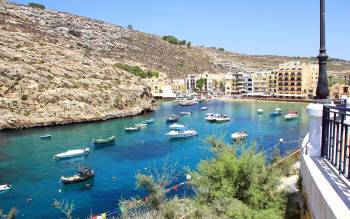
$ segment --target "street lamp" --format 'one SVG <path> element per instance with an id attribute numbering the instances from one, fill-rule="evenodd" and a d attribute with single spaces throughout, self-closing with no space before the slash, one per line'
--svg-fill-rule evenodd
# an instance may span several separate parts
<path id="1" fill-rule="evenodd" d="M 316 99 L 327 99 L 329 95 L 329 91 L 327 77 L 327 61 L 328 57 L 326 53 L 325 42 L 325 0 L 320 0 L 320 46 L 318 58 L 319 62 L 319 74 L 316 92 Z"/>

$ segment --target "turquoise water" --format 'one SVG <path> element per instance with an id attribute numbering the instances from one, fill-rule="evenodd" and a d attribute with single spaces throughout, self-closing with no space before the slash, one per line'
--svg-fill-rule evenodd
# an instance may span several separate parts
<path id="1" fill-rule="evenodd" d="M 0 209 L 7 211 L 14 206 L 19 210 L 19 218 L 59 218 L 63 216 L 58 210 L 51 207 L 52 199 L 74 201 L 75 206 L 74 217 L 86 218 L 91 212 L 98 213 L 116 208 L 119 199 L 143 194 L 135 188 L 135 174 L 149 167 L 160 165 L 166 160 L 172 163 L 178 162 L 178 167 L 188 166 L 194 169 L 199 161 L 210 156 L 205 140 L 210 134 L 224 139 L 230 143 L 230 133 L 244 129 L 249 132 L 249 142 L 256 142 L 258 150 L 267 150 L 278 143 L 280 138 L 284 138 L 283 153 L 297 147 L 296 141 L 306 134 L 307 125 L 306 104 L 287 103 L 249 102 L 227 102 L 215 101 L 192 106 L 182 107 L 170 102 L 161 103 L 158 110 L 149 114 L 121 119 L 117 119 L 99 122 L 53 127 L 8 131 L 0 131 L 0 184 L 9 182 L 13 185 L 13 189 L 0 195 Z M 170 140 L 164 135 L 168 130 L 165 120 L 170 114 L 182 111 L 193 111 L 192 116 L 182 117 L 178 123 L 184 124 L 188 127 L 197 130 L 199 136 L 186 139 L 176 140 Z M 81 164 L 94 168 L 96 175 L 94 179 L 89 182 L 93 186 L 86 188 L 85 183 L 65 186 L 58 182 L 61 175 L 73 175 Z M 52 155 L 74 148 L 79 148 L 89 146 L 92 150 L 89 156 L 58 161 L 52 159 Z M 282 108 L 284 113 L 288 110 L 298 111 L 300 115 L 299 120 L 285 121 L 283 117 L 276 117 L 272 118 L 267 114 L 277 107 Z M 204 120 L 205 114 L 210 112 L 217 113 L 225 113 L 233 117 L 230 122 L 221 124 L 209 123 Z M 124 128 L 149 118 L 154 118 L 155 122 L 142 131 L 129 134 L 124 133 Z M 107 137 L 115 134 L 117 138 L 116 144 L 96 149 L 91 144 L 92 138 Z M 51 134 L 53 139 L 45 141 L 38 139 L 43 134 Z M 258 116 L 256 112 L 258 108 L 264 109 L 264 114 Z M 208 110 L 200 111 L 201 106 L 209 106 Z M 26 202 L 30 197 L 32 202 Z M 271 154 L 269 150 L 267 157 Z"/>

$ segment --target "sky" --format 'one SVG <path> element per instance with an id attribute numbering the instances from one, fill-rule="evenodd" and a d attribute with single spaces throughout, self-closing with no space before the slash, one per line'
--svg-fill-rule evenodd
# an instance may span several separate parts
<path id="1" fill-rule="evenodd" d="M 318 56 L 319 42 L 319 0 L 174 0 L 170 1 L 164 0 L 100 0 L 96 1 L 88 0 L 13 0 L 13 2 L 24 4 L 31 2 L 44 4 L 46 8 L 94 18 L 122 26 L 132 25 L 135 29 L 145 32 L 160 35 L 173 35 L 180 39 L 190 41 L 195 45 L 203 45 L 209 47 L 222 47 L 230 51 L 254 55 Z M 331 57 L 350 60 L 350 0 L 326 0 L 326 40 L 327 54 Z"/>

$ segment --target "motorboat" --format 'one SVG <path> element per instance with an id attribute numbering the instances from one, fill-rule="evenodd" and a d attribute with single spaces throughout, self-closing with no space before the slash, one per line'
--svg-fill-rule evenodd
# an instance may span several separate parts
<path id="1" fill-rule="evenodd" d="M 201 107 L 202 112 L 203 111 L 208 109 L 208 107 Z"/>
<path id="2" fill-rule="evenodd" d="M 234 132 L 231 136 L 231 138 L 235 141 L 245 139 L 248 137 L 248 132 L 244 130 L 242 131 Z"/>
<path id="3" fill-rule="evenodd" d="M 84 156 L 88 154 L 89 154 L 90 150 L 89 148 L 83 148 L 79 149 L 69 150 L 68 151 L 54 155 L 53 158 L 54 159 L 60 159 L 76 157 L 80 156 Z"/>
<path id="4" fill-rule="evenodd" d="M 181 130 L 185 128 L 185 126 L 181 124 L 173 123 L 175 124 L 170 125 L 169 128 L 173 130 Z"/>
<path id="5" fill-rule="evenodd" d="M 0 185 L 0 192 L 2 192 L 10 190 L 12 187 L 12 185 L 8 183 L 6 184 Z"/>
<path id="6" fill-rule="evenodd" d="M 218 116 L 213 115 L 215 116 L 215 121 L 220 123 L 225 122 L 227 122 L 231 120 L 232 119 L 228 116 L 223 114 L 221 114 Z"/>
<path id="7" fill-rule="evenodd" d="M 216 120 L 216 115 L 212 114 L 214 113 L 209 113 L 207 114 L 206 115 L 205 120 L 211 122 L 215 122 Z"/>
<path id="8" fill-rule="evenodd" d="M 149 119 L 144 121 L 143 120 L 142 124 L 150 124 L 154 122 L 156 120 L 152 119 Z"/>
<path id="9" fill-rule="evenodd" d="M 41 138 L 39 139 L 46 140 L 51 139 L 52 136 L 50 135 L 43 135 L 39 137 Z"/>
<path id="10" fill-rule="evenodd" d="M 292 111 L 294 112 L 290 112 L 286 115 L 285 116 L 285 120 L 293 120 L 298 118 L 298 112 Z"/>
<path id="11" fill-rule="evenodd" d="M 78 183 L 89 179 L 94 177 L 95 175 L 94 170 L 90 168 L 84 167 L 83 168 L 79 168 L 81 169 L 75 175 L 67 177 L 63 176 L 61 176 L 60 180 L 65 184 L 69 184 Z"/>
<path id="12" fill-rule="evenodd" d="M 258 114 L 262 114 L 263 113 L 263 109 L 259 108 L 257 111 Z"/>
<path id="13" fill-rule="evenodd" d="M 127 127 L 124 129 L 126 132 L 139 131 L 140 129 L 140 127 L 139 127 L 133 126 L 135 127 Z"/>
<path id="14" fill-rule="evenodd" d="M 280 108 L 276 108 L 275 111 L 277 112 L 281 112 L 283 110 Z"/>
<path id="15" fill-rule="evenodd" d="M 116 136 L 112 136 L 108 138 L 102 138 L 94 140 L 94 144 L 97 145 L 109 144 L 114 143 L 116 138 L 114 137 Z"/>
<path id="16" fill-rule="evenodd" d="M 177 103 L 181 106 L 191 106 L 199 103 L 197 102 L 199 101 L 191 100 L 183 100 Z"/>
<path id="17" fill-rule="evenodd" d="M 140 129 L 145 128 L 149 125 L 148 124 L 142 123 L 138 124 L 135 124 L 135 128 L 136 127 Z"/>
<path id="18" fill-rule="evenodd" d="M 181 116 L 186 115 L 192 115 L 192 112 L 180 112 L 180 115 L 183 115 Z"/>
<path id="19" fill-rule="evenodd" d="M 198 133 L 194 130 L 173 130 L 169 132 L 166 135 L 170 137 L 171 138 L 184 138 L 194 136 L 198 135 L 196 134 Z"/>
<path id="20" fill-rule="evenodd" d="M 171 122 L 175 122 L 179 120 L 181 118 L 177 115 L 173 114 L 171 116 L 166 119 L 166 122 L 170 123 Z"/>
<path id="21" fill-rule="evenodd" d="M 269 114 L 271 115 L 269 116 L 274 117 L 282 115 L 281 111 L 276 111 Z"/>

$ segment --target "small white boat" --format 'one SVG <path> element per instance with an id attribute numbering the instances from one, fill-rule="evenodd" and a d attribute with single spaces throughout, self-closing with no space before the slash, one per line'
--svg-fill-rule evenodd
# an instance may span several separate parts
<path id="1" fill-rule="evenodd" d="M 238 140 L 245 139 L 249 136 L 248 135 L 247 131 L 241 131 L 237 132 L 234 132 L 231 136 L 231 137 L 234 141 Z"/>
<path id="2" fill-rule="evenodd" d="M 281 112 L 283 110 L 280 108 L 276 108 L 275 111 L 277 112 Z"/>
<path id="3" fill-rule="evenodd" d="M 263 113 L 263 109 L 259 108 L 257 111 L 258 114 L 262 114 Z"/>
<path id="4" fill-rule="evenodd" d="M 147 126 L 147 124 L 141 123 L 139 124 L 135 124 L 135 127 L 137 127 L 141 129 L 142 128 L 146 128 Z"/>
<path id="5" fill-rule="evenodd" d="M 215 121 L 220 123 L 223 122 L 227 122 L 231 120 L 231 118 L 229 116 L 225 115 L 218 115 L 220 116 L 216 116 Z"/>
<path id="6" fill-rule="evenodd" d="M 201 107 L 202 112 L 203 111 L 208 109 L 208 107 Z"/>
<path id="7" fill-rule="evenodd" d="M 296 112 L 290 112 L 286 115 L 285 116 L 285 120 L 293 120 L 298 118 L 298 113 Z"/>
<path id="8" fill-rule="evenodd" d="M 125 131 L 129 132 L 130 131 L 139 131 L 140 129 L 140 127 L 127 127 L 126 126 Z"/>
<path id="9" fill-rule="evenodd" d="M 143 120 L 142 124 L 150 124 L 154 122 L 156 120 L 152 119 L 149 119 L 144 121 Z"/>
<path id="10" fill-rule="evenodd" d="M 215 114 L 211 113 L 207 113 L 206 116 L 213 116 Z"/>
<path id="11" fill-rule="evenodd" d="M 0 192 L 2 192 L 10 190 L 12 187 L 12 185 L 10 184 L 2 184 L 4 185 L 0 185 Z"/>
<path id="12" fill-rule="evenodd" d="M 83 149 L 79 149 L 69 150 L 65 152 L 58 154 L 54 155 L 53 159 L 57 159 L 70 158 L 74 157 L 83 156 L 89 154 L 90 149 L 88 148 L 81 148 Z"/>
<path id="13" fill-rule="evenodd" d="M 192 115 L 192 112 L 180 112 L 180 115 Z"/>
<path id="14" fill-rule="evenodd" d="M 170 137 L 171 138 L 184 138 L 194 136 L 198 135 L 196 134 L 198 133 L 194 130 L 173 130 L 169 132 L 166 135 Z"/>
<path id="15" fill-rule="evenodd" d="M 41 138 L 39 139 L 46 140 L 51 139 L 52 136 L 50 135 L 44 135 L 39 137 Z"/>
<path id="16" fill-rule="evenodd" d="M 173 123 L 175 124 L 170 125 L 169 128 L 173 130 L 180 130 L 185 128 L 185 126 L 181 124 Z"/>
<path id="17" fill-rule="evenodd" d="M 212 122 L 216 121 L 216 115 L 212 114 L 213 113 L 208 113 L 206 117 L 205 118 L 206 121 Z"/>

